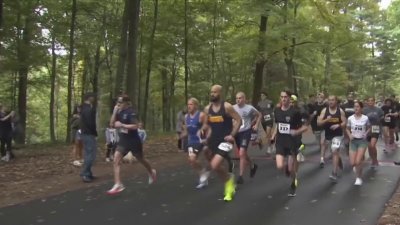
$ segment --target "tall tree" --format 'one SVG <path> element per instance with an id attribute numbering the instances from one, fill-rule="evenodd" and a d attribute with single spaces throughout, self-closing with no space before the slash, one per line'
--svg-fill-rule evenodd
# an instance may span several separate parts
<path id="1" fill-rule="evenodd" d="M 138 80 L 136 54 L 137 47 L 138 27 L 140 8 L 140 0 L 129 0 L 129 9 L 131 9 L 128 14 L 129 24 L 128 45 L 127 68 L 126 91 L 130 97 L 132 102 L 136 107 L 137 101 Z"/>
<path id="2" fill-rule="evenodd" d="M 189 75 L 188 56 L 188 46 L 189 38 L 188 31 L 189 33 L 188 24 L 188 0 L 185 0 L 184 5 L 184 74 L 185 72 L 184 80 L 184 84 L 185 102 L 187 102 L 188 98 L 188 85 Z"/>
<path id="3" fill-rule="evenodd" d="M 68 106 L 67 113 L 67 130 L 66 141 L 69 142 L 71 138 L 71 126 L 70 122 L 72 118 L 72 113 L 73 85 L 73 63 L 75 47 L 75 35 L 74 37 L 76 26 L 77 2 L 77 0 L 72 0 L 71 14 L 71 18 L 69 36 L 69 48 L 68 69 L 68 85 L 67 106 Z"/>
<path id="4" fill-rule="evenodd" d="M 149 47 L 149 53 L 147 66 L 146 71 L 145 91 L 144 100 L 144 107 L 142 118 L 146 125 L 147 118 L 148 100 L 149 93 L 150 77 L 153 59 L 153 52 L 155 35 L 157 26 L 158 14 L 158 0 L 154 0 L 154 12 L 152 32 L 151 33 Z"/>
<path id="5" fill-rule="evenodd" d="M 123 16 L 122 17 L 122 24 L 120 32 L 119 53 L 117 65 L 117 68 L 115 77 L 114 96 L 117 96 L 121 90 L 123 90 L 124 87 L 122 85 L 124 79 L 125 69 L 127 57 L 128 30 L 129 24 L 128 14 L 129 12 L 129 4 L 130 0 L 125 0 Z"/>
<path id="6" fill-rule="evenodd" d="M 50 103 L 49 107 L 50 131 L 50 138 L 52 142 L 56 141 L 55 120 L 56 109 L 55 94 L 56 96 L 55 89 L 56 85 L 57 67 L 56 69 L 57 61 L 57 56 L 55 51 L 55 47 L 56 41 L 55 35 L 53 32 L 51 39 L 51 44 L 52 64 L 50 76 L 51 87 L 50 90 Z"/>

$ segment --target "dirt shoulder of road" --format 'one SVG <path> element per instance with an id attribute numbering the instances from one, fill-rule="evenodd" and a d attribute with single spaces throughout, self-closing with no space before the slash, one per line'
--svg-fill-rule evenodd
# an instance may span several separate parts
<path id="1" fill-rule="evenodd" d="M 79 176 L 81 168 L 72 165 L 71 146 L 62 145 L 42 146 L 31 146 L 19 149 L 15 151 L 17 158 L 13 161 L 7 163 L 0 161 L 0 207 L 9 206 L 47 197 L 63 193 L 67 191 L 75 190 L 100 184 L 112 181 L 112 163 L 105 162 L 105 145 L 100 143 L 95 166 L 92 171 L 97 178 L 93 183 L 87 184 L 82 182 Z M 176 147 L 176 142 L 172 136 L 170 137 L 161 137 L 152 140 L 145 144 L 144 149 L 146 158 L 152 163 L 155 168 L 159 170 L 165 168 L 181 165 L 187 162 L 184 154 L 179 152 Z M 146 172 L 143 167 L 136 162 L 131 163 L 124 163 L 121 171 L 123 177 L 138 175 L 146 176 Z"/>
<path id="2" fill-rule="evenodd" d="M 112 181 L 112 163 L 105 163 L 105 152 L 104 145 L 99 144 L 99 148 L 98 157 L 93 171 L 98 178 L 95 182 L 88 184 L 83 183 L 80 179 L 79 174 L 81 168 L 72 165 L 71 150 L 70 146 L 63 145 L 41 146 L 30 146 L 16 151 L 17 159 L 8 163 L 0 162 L 0 207 L 4 207 L 22 203 L 55 195 L 70 191 L 97 185 Z M 145 155 L 157 169 L 179 166 L 187 163 L 185 155 L 177 150 L 175 140 L 173 136 L 157 137 L 145 144 Z M 378 223 L 380 225 L 396 225 L 400 224 L 400 186 L 388 202 L 382 215 Z M 123 177 L 138 175 L 146 176 L 146 172 L 138 163 L 134 162 L 131 164 L 123 164 L 122 173 Z"/>

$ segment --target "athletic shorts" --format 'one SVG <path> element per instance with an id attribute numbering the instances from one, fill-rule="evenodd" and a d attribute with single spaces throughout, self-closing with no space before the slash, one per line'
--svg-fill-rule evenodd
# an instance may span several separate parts
<path id="1" fill-rule="evenodd" d="M 320 142 L 321 138 L 325 138 L 325 131 L 323 130 L 317 130 L 312 132 L 314 133 L 314 134 L 316 138 L 317 142 Z"/>
<path id="2" fill-rule="evenodd" d="M 388 122 L 390 123 L 385 122 L 381 125 L 384 127 L 389 127 L 389 129 L 395 129 L 396 125 L 396 123 L 394 122 Z"/>
<path id="3" fill-rule="evenodd" d="M 247 149 L 248 146 L 251 139 L 252 130 L 250 129 L 248 130 L 237 133 L 236 138 L 235 136 L 235 141 L 238 148 L 242 148 Z"/>
<path id="4" fill-rule="evenodd" d="M 371 142 L 372 138 L 380 139 L 379 138 L 380 134 L 378 133 L 372 133 L 367 136 L 367 141 L 370 142 Z"/>
<path id="5" fill-rule="evenodd" d="M 210 139 L 208 143 L 208 147 L 211 151 L 213 155 L 219 155 L 223 157 L 224 158 L 228 159 L 229 157 L 229 152 L 224 151 L 219 149 L 218 146 L 223 142 L 227 142 L 224 140 L 214 140 Z"/>
<path id="6" fill-rule="evenodd" d="M 137 158 L 143 158 L 143 146 L 141 141 L 140 138 L 136 138 L 138 139 L 129 140 L 129 142 L 125 141 L 122 139 L 120 139 L 120 141 L 117 146 L 116 151 L 120 152 L 123 156 L 124 156 L 130 152 L 133 153 L 131 154 Z"/>
<path id="7" fill-rule="evenodd" d="M 188 144 L 187 151 L 190 155 L 191 152 L 197 155 L 203 150 L 204 145 L 200 143 L 196 143 L 194 144 Z"/>
<path id="8" fill-rule="evenodd" d="M 277 139 L 277 141 L 275 145 L 276 150 L 276 154 L 279 155 L 285 156 L 292 155 L 297 155 L 299 151 L 299 146 L 301 145 L 297 140 L 293 139 L 289 140 L 284 140 L 286 139 L 281 140 Z"/>
<path id="9" fill-rule="evenodd" d="M 344 142 L 344 137 L 342 136 L 338 136 L 336 137 L 335 137 L 330 140 L 326 140 L 327 147 L 329 151 L 333 152 L 340 151 L 341 148 L 342 150 Z M 332 147 L 333 139 L 337 139 L 340 140 L 340 144 L 338 148 L 336 149 L 332 149 Z"/>
<path id="10" fill-rule="evenodd" d="M 269 127 L 272 128 L 273 126 L 273 121 L 271 120 L 272 121 L 264 122 L 261 123 L 264 130 L 266 130 L 268 126 Z"/>
<path id="11" fill-rule="evenodd" d="M 368 144 L 368 141 L 365 139 L 354 139 L 350 141 L 350 150 L 354 152 L 358 151 L 359 148 L 367 148 Z"/>

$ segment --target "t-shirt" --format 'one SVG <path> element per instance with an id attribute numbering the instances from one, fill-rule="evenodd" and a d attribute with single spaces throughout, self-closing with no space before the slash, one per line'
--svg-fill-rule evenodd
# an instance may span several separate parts
<path id="1" fill-rule="evenodd" d="M 267 99 L 266 100 L 262 100 L 258 102 L 257 108 L 261 113 L 263 117 L 262 120 L 262 122 L 272 122 L 273 118 L 274 105 L 272 101 Z"/>
<path id="2" fill-rule="evenodd" d="M 134 143 L 139 140 L 140 142 L 140 138 L 137 130 L 128 129 L 124 128 L 119 128 L 119 139 L 120 137 L 119 143 L 121 146 L 128 147 L 133 143 Z M 132 108 L 127 108 L 119 111 L 115 120 L 120 122 L 123 124 L 136 124 L 138 120 L 137 115 Z"/>
<path id="3" fill-rule="evenodd" d="M 12 119 L 11 117 L 4 121 L 0 121 L 0 136 L 10 136 L 12 132 Z M 7 116 L 10 113 L 4 112 L 0 112 L 0 118 L 1 119 Z"/>
<path id="4" fill-rule="evenodd" d="M 366 138 L 367 134 L 367 130 L 370 125 L 370 123 L 367 116 L 365 115 L 361 115 L 361 117 L 357 117 L 354 115 L 353 115 L 349 117 L 347 122 L 347 126 L 351 131 L 351 133 L 354 138 L 361 139 Z"/>
<path id="5" fill-rule="evenodd" d="M 320 103 L 317 103 L 313 104 L 309 104 L 309 114 L 312 115 L 315 111 L 316 113 L 316 114 L 310 122 L 311 126 L 313 131 L 320 131 L 324 129 L 322 126 L 318 126 L 317 124 L 317 120 L 320 115 L 322 110 L 327 107 L 325 103 L 319 104 Z"/>
<path id="6" fill-rule="evenodd" d="M 237 104 L 232 107 L 235 109 L 235 110 L 240 116 L 242 120 L 242 124 L 239 130 L 239 132 L 247 131 L 248 130 L 252 128 L 252 122 L 255 117 L 256 113 L 258 113 L 257 109 L 255 109 L 252 105 L 246 104 L 244 106 L 240 107 Z"/>
<path id="7" fill-rule="evenodd" d="M 347 102 L 340 107 L 344 110 L 346 117 L 347 118 L 348 118 L 352 115 L 354 114 L 354 101 L 349 101 Z"/>
<path id="8" fill-rule="evenodd" d="M 384 116 L 384 113 L 382 109 L 374 106 L 372 107 L 365 107 L 363 110 L 363 114 L 367 116 L 372 126 L 373 125 L 380 125 L 381 118 Z"/>
<path id="9" fill-rule="evenodd" d="M 275 117 L 275 121 L 277 125 L 278 132 L 276 137 L 278 142 L 282 143 L 287 142 L 292 143 L 297 139 L 291 135 L 290 131 L 299 129 L 302 125 L 302 119 L 301 112 L 297 109 L 291 106 L 288 110 L 284 111 L 280 108 L 275 108 L 274 113 Z"/>
<path id="10" fill-rule="evenodd" d="M 395 113 L 396 111 L 395 107 L 394 106 L 390 106 L 384 105 L 381 109 L 383 110 L 384 114 L 383 124 L 391 124 L 395 123 L 395 119 L 397 119 L 393 116 L 385 116 L 390 113 Z"/>

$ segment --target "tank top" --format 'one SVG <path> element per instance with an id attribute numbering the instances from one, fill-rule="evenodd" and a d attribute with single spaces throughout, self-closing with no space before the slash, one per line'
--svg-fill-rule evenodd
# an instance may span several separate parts
<path id="1" fill-rule="evenodd" d="M 188 135 L 188 143 L 189 145 L 194 144 L 199 144 L 200 142 L 200 137 L 198 136 L 198 132 L 200 129 L 202 125 L 199 121 L 200 117 L 200 113 L 201 112 L 197 111 L 192 118 L 189 112 L 186 117 L 186 124 Z"/>
<path id="2" fill-rule="evenodd" d="M 342 123 L 340 109 L 341 108 L 337 107 L 336 112 L 333 114 L 330 113 L 329 107 L 330 106 L 326 107 L 326 111 L 324 117 L 324 119 L 327 119 L 328 116 L 332 116 L 331 117 L 328 122 L 326 122 L 324 126 L 325 132 L 325 136 L 327 140 L 332 140 L 334 137 L 343 136 L 343 129 L 341 128 L 337 128 L 336 130 L 332 130 L 329 128 L 333 125 L 339 124 L 340 125 Z"/>
<path id="3" fill-rule="evenodd" d="M 212 108 L 212 105 L 210 105 L 208 113 L 208 124 L 211 128 L 211 132 L 210 141 L 223 141 L 225 137 L 226 136 L 227 136 L 231 133 L 233 125 L 232 117 L 227 114 L 225 109 L 224 102 L 222 102 L 221 105 L 220 109 L 218 112 L 214 112 Z"/>

